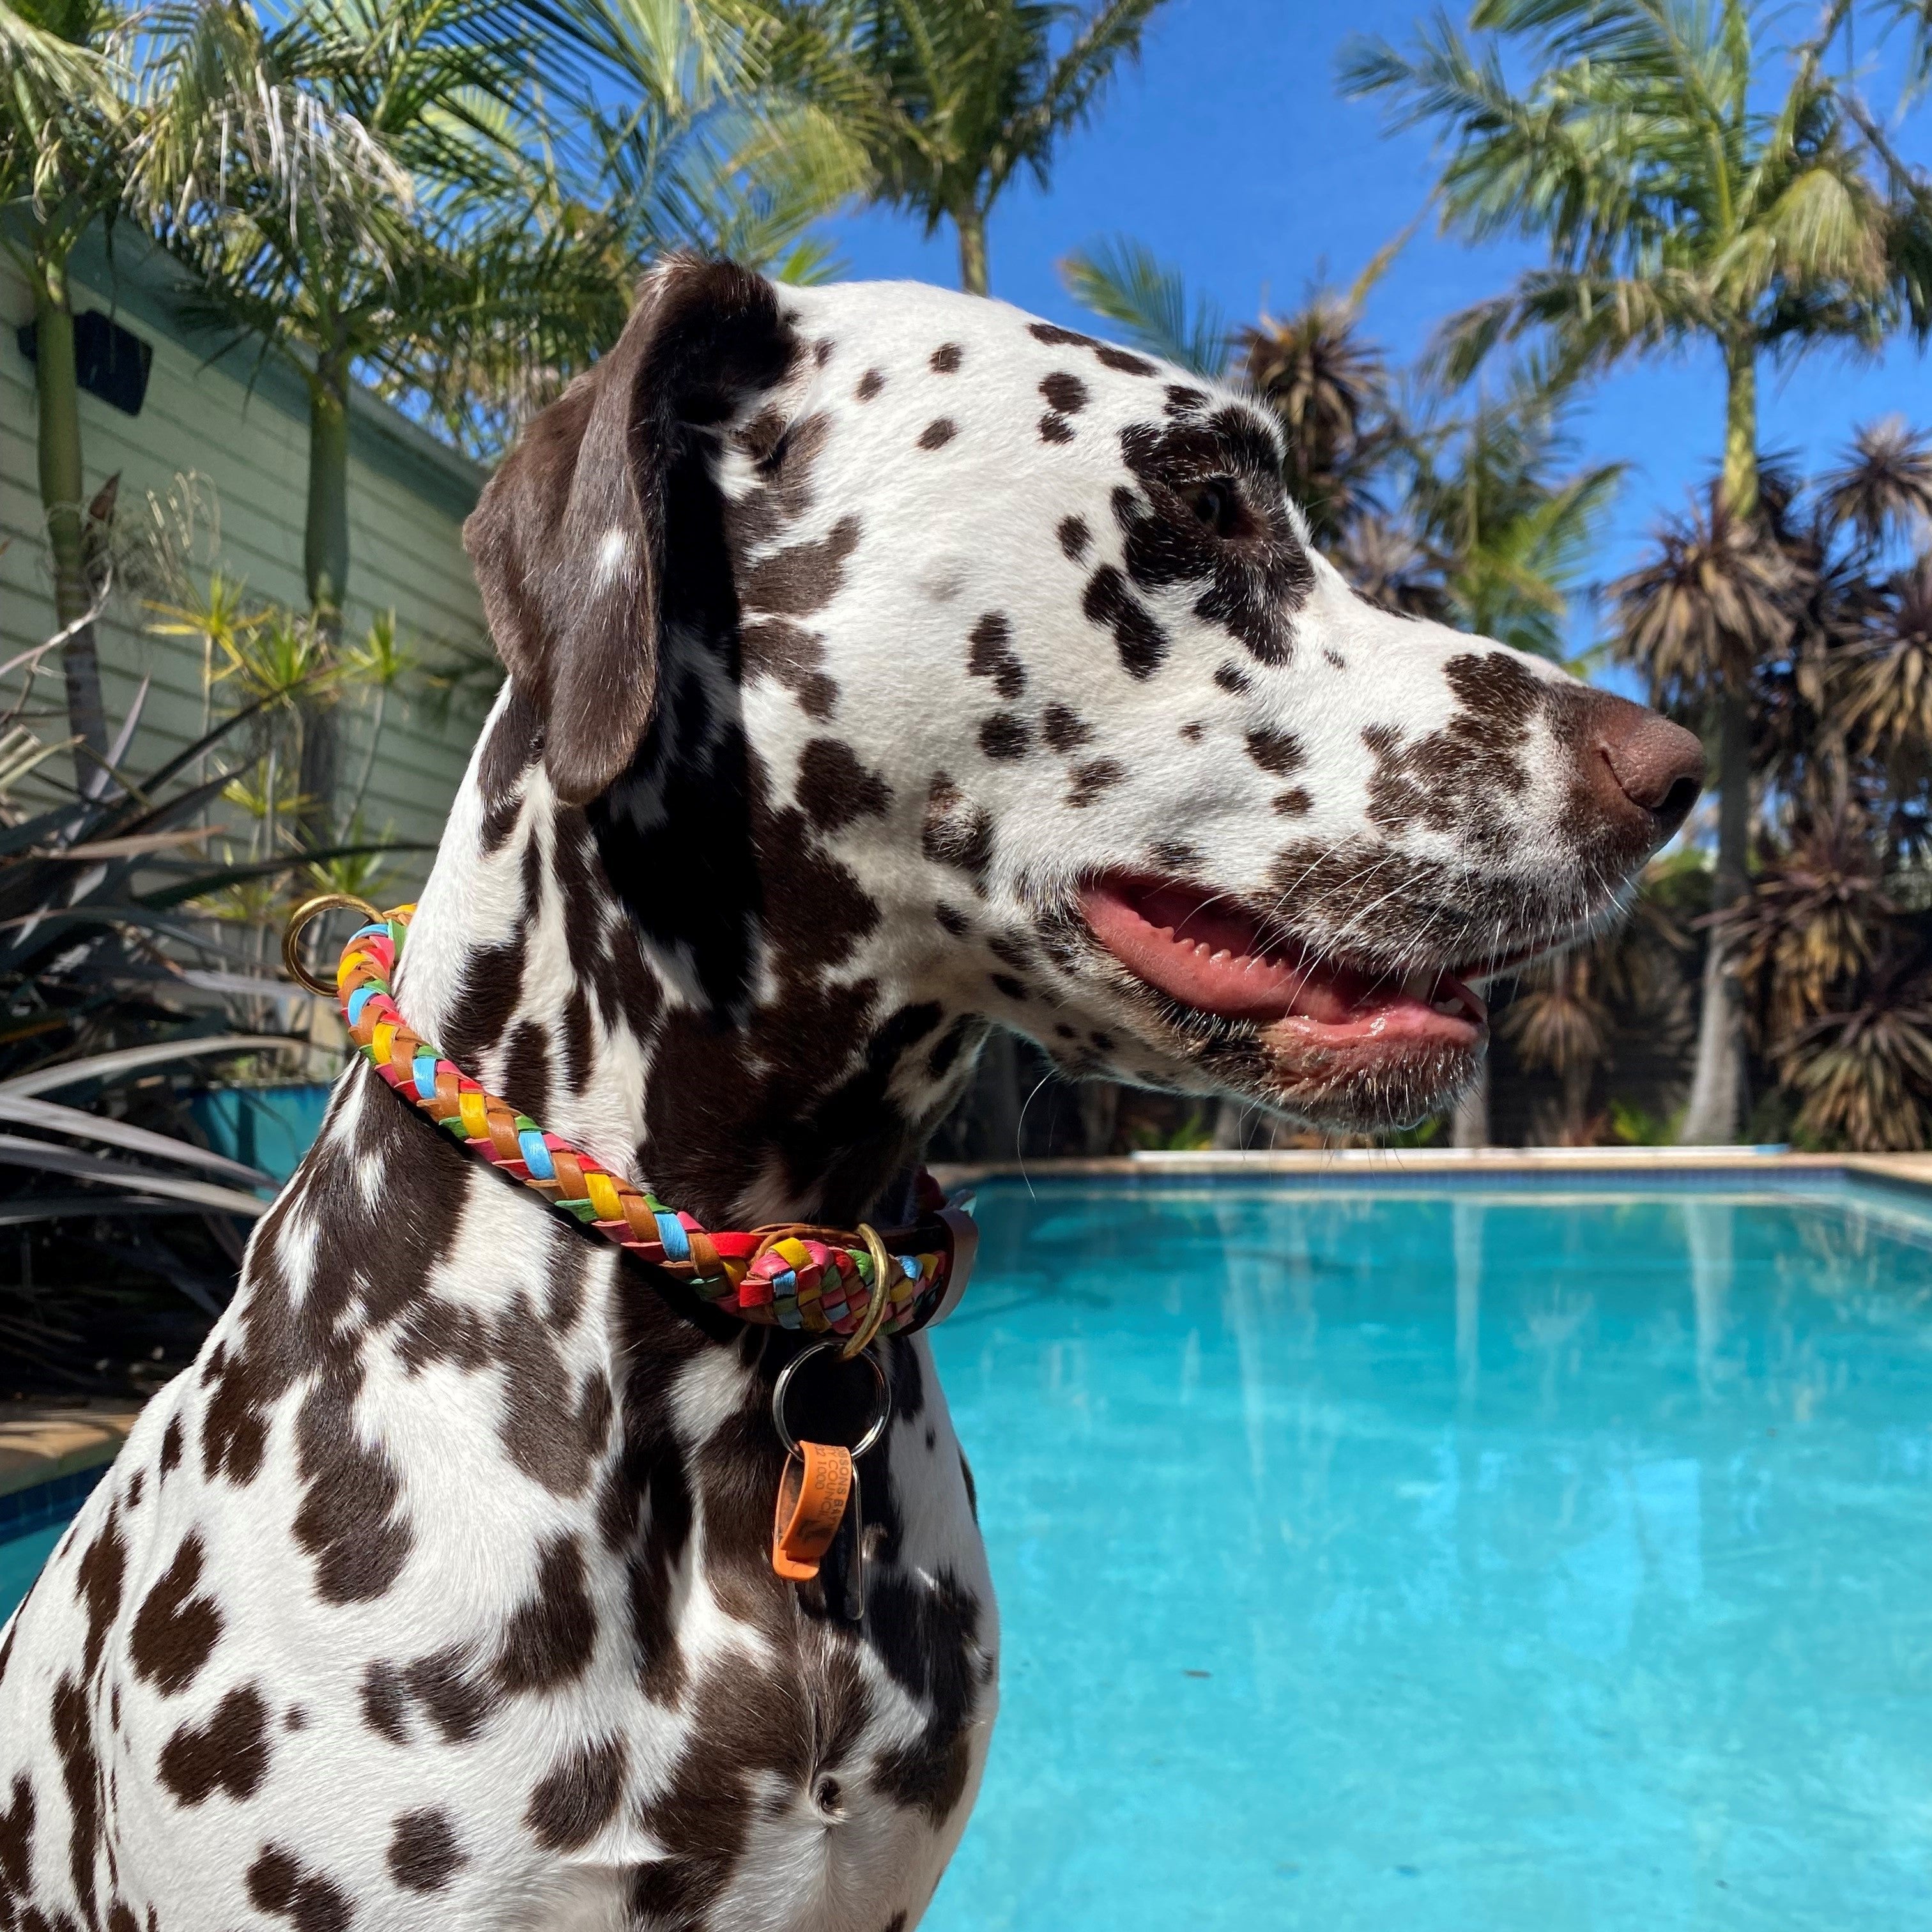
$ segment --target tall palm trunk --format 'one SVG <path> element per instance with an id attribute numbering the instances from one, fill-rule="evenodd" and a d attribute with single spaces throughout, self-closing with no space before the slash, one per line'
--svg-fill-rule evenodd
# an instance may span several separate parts
<path id="1" fill-rule="evenodd" d="M 1693 1089 L 1679 1138 L 1686 1144 L 1729 1143 L 1739 1137 L 1744 1101 L 1744 1016 L 1742 991 L 1726 947 L 1713 933 L 1706 956 Z M 1748 694 L 1728 682 L 1720 692 L 1716 708 L 1719 827 L 1712 902 L 1713 912 L 1726 911 L 1747 894 L 1750 804 L 1750 722 Z M 1754 347 L 1742 344 L 1726 351 L 1727 400 L 1725 450 L 1720 488 L 1721 509 L 1732 518 L 1748 518 L 1757 509 L 1756 374 Z"/>
<path id="2" fill-rule="evenodd" d="M 346 350 L 338 350 L 320 358 L 310 378 L 310 455 L 304 543 L 306 585 L 322 670 L 333 667 L 340 646 L 350 558 L 348 501 L 349 360 Z M 338 748 L 333 718 L 325 698 L 313 692 L 298 702 L 303 727 L 298 784 L 304 801 L 304 827 L 312 844 L 326 842 L 332 825 Z"/>
<path id="3" fill-rule="evenodd" d="M 86 616 L 91 605 L 83 524 L 85 496 L 74 325 L 64 262 L 43 262 L 34 283 L 38 481 L 53 564 L 55 604 L 58 627 L 64 630 Z M 108 743 L 94 628 L 92 622 L 80 625 L 62 648 L 69 730 L 94 757 L 104 763 Z M 85 777 L 91 763 L 84 756 L 77 761 Z"/>
<path id="4" fill-rule="evenodd" d="M 981 296 L 989 295 L 990 289 L 985 212 L 974 206 L 955 214 L 959 246 L 961 286 L 964 292 Z"/>
<path id="5" fill-rule="evenodd" d="M 1481 1148 L 1492 1144 L 1491 1099 L 1491 1066 L 1488 1053 L 1485 1053 L 1474 1079 L 1457 1100 L 1452 1116 L 1452 1144 L 1457 1148 Z"/>

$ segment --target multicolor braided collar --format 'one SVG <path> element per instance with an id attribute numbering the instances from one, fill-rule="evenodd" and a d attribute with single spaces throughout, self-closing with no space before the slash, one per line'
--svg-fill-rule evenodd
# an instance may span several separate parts
<path id="1" fill-rule="evenodd" d="M 680 1279 L 707 1303 L 753 1323 L 850 1338 L 846 1353 L 855 1353 L 878 1334 L 905 1334 L 945 1318 L 962 1296 L 977 1234 L 970 1216 L 941 1204 L 937 1184 L 921 1174 L 920 1220 L 904 1229 L 845 1231 L 796 1222 L 740 1232 L 708 1229 L 484 1089 L 406 1025 L 390 987 L 413 905 L 380 914 L 361 902 L 328 894 L 298 908 L 289 924 L 284 955 L 292 976 L 315 991 L 328 991 L 302 968 L 296 942 L 306 921 L 334 905 L 348 904 L 372 916 L 344 945 L 334 988 L 352 1040 L 385 1082 L 468 1150 L 626 1251 Z"/>

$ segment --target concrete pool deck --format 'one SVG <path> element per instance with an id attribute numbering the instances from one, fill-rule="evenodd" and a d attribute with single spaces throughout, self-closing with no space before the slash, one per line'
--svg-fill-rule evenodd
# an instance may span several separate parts
<path id="1" fill-rule="evenodd" d="M 934 1166 L 934 1174 L 948 1188 L 988 1180 L 1102 1178 L 1172 1178 L 1207 1176 L 1390 1180 L 1587 1174 L 1629 1180 L 1697 1174 L 1739 1180 L 1840 1175 L 1925 1191 L 1932 1205 L 1932 1153 L 1876 1156 L 1812 1155 L 1754 1148 L 1454 1148 L 1279 1150 L 1158 1150 L 1100 1158 Z M 119 1399 L 0 1405 L 0 1499 L 96 1471 L 112 1460 L 140 1412 L 139 1404 Z"/>
<path id="2" fill-rule="evenodd" d="M 4 1536 L 58 1500 L 76 1504 L 89 1486 L 89 1479 L 112 1460 L 140 1413 L 140 1404 L 124 1398 L 10 1402 L 0 1406 L 0 1536 Z"/>

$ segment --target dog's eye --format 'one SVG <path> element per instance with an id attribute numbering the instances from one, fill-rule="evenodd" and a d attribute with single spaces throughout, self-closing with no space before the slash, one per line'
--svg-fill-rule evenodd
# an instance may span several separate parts
<path id="1" fill-rule="evenodd" d="M 1239 501 L 1232 484 L 1226 479 L 1212 479 L 1192 485 L 1184 496 L 1194 517 L 1202 526 L 1219 536 L 1227 536 L 1234 533 L 1238 520 Z"/>

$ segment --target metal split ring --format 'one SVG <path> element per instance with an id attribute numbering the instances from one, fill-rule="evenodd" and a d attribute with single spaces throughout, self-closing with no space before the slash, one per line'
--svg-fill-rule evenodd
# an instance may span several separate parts
<path id="1" fill-rule="evenodd" d="M 288 976 L 316 996 L 334 999 L 338 989 L 333 978 L 325 980 L 309 972 L 300 956 L 300 936 L 310 922 L 326 912 L 340 908 L 361 912 L 366 922 L 380 924 L 386 916 L 370 902 L 351 894 L 330 892 L 312 896 L 296 908 L 290 916 L 283 938 L 282 958 L 284 970 Z"/>
<path id="2" fill-rule="evenodd" d="M 800 1444 L 785 1420 L 785 1402 L 792 1380 L 800 1367 L 813 1358 L 841 1346 L 834 1340 L 821 1340 L 805 1348 L 781 1370 L 772 1388 L 772 1412 L 775 1428 L 789 1454 L 800 1454 Z M 862 1456 L 876 1445 L 884 1436 L 891 1414 L 890 1385 L 884 1369 L 875 1355 L 868 1352 L 862 1357 L 872 1372 L 877 1386 L 878 1414 L 850 1453 L 855 1457 Z M 842 1360 L 851 1358 L 842 1353 Z"/>

